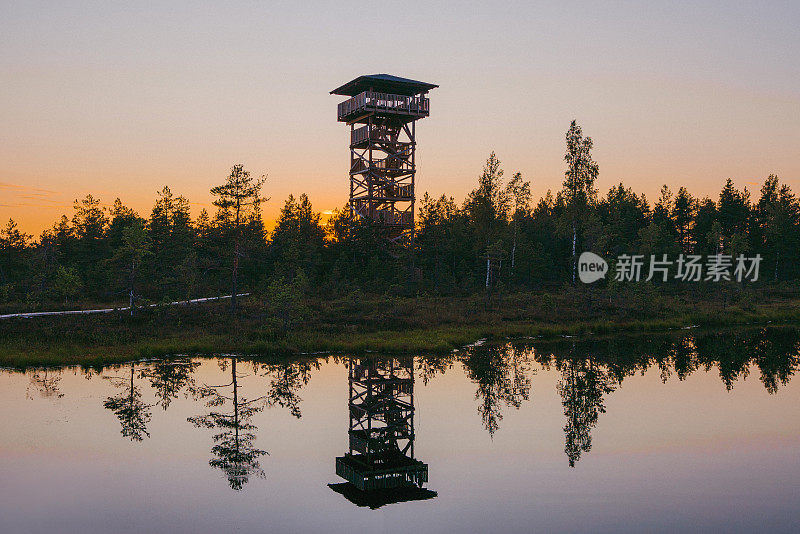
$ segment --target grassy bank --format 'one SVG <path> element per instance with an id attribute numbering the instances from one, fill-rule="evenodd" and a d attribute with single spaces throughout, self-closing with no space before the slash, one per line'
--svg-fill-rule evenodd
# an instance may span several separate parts
<path id="1" fill-rule="evenodd" d="M 174 354 L 242 353 L 268 355 L 288 355 L 318 351 L 445 352 L 482 338 L 497 339 L 530 336 L 554 337 L 563 335 L 608 334 L 619 332 L 655 332 L 692 326 L 715 328 L 749 324 L 800 324 L 800 288 L 793 286 L 765 287 L 757 289 L 696 287 L 692 292 L 663 293 L 647 285 L 613 292 L 571 287 L 554 293 L 525 293 L 496 296 L 399 298 L 356 293 L 334 299 L 309 299 L 296 305 L 288 314 L 285 308 L 277 309 L 256 295 L 242 300 L 239 316 L 232 317 L 223 302 L 142 310 L 134 319 L 125 313 L 6 320 L 0 323 L 0 365 L 16 367 L 63 364 L 98 364 Z"/>

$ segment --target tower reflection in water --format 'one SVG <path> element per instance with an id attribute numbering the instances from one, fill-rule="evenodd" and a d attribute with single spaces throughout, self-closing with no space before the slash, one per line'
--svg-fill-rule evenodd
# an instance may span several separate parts
<path id="1" fill-rule="evenodd" d="M 388 504 L 436 497 L 437 493 L 423 488 L 428 479 L 428 465 L 414 458 L 414 357 L 386 358 L 362 358 L 350 357 L 349 362 L 349 452 L 336 459 L 336 474 L 345 479 L 347 483 L 329 484 L 331 488 L 359 506 L 368 506 L 373 509 Z"/>

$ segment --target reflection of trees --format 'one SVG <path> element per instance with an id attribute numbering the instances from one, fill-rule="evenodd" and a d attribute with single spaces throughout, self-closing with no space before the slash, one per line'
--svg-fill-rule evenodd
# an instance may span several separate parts
<path id="1" fill-rule="evenodd" d="M 769 393 L 774 395 L 778 390 L 778 384 L 786 386 L 796 370 L 800 365 L 800 330 L 792 329 L 780 329 L 780 335 L 765 335 L 763 331 L 755 343 L 755 365 L 760 369 L 760 379 Z"/>
<path id="2" fill-rule="evenodd" d="M 478 388 L 474 398 L 481 401 L 478 409 L 485 427 L 491 436 L 496 432 L 503 417 L 502 411 L 503 405 L 519 409 L 523 401 L 529 398 L 532 371 L 530 367 L 530 356 L 529 351 L 515 349 L 512 345 L 508 345 L 468 351 L 462 362 L 470 379 L 477 383 Z"/>
<path id="3" fill-rule="evenodd" d="M 556 388 L 561 398 L 565 419 L 565 451 L 572 467 L 592 448 L 592 433 L 605 409 L 604 397 L 622 384 L 626 378 L 649 371 L 660 372 L 663 381 L 684 380 L 700 370 L 715 373 L 729 391 L 752 372 L 772 395 L 790 381 L 800 365 L 800 328 L 769 328 L 716 331 L 687 330 L 664 335 L 631 336 L 619 335 L 581 340 L 534 341 L 535 352 L 529 347 L 475 347 L 460 353 L 417 358 L 416 376 L 426 383 L 459 362 L 476 387 L 475 397 L 483 424 L 492 437 L 499 427 L 506 409 L 520 407 L 530 396 L 533 357 L 543 368 L 557 370 L 560 374 Z M 301 417 L 301 391 L 321 361 L 342 362 L 344 358 L 331 356 L 321 360 L 274 363 L 253 363 L 253 370 L 265 378 L 264 391 L 256 394 L 262 396 L 252 401 L 241 397 L 240 380 L 244 364 L 230 358 L 221 360 L 225 374 L 230 371 L 230 379 L 222 386 L 198 386 L 192 377 L 198 363 L 180 361 L 131 364 L 122 367 L 121 376 L 103 378 L 112 382 L 117 389 L 116 394 L 105 399 L 102 405 L 118 418 L 122 435 L 136 442 L 147 438 L 152 406 L 158 405 L 165 409 L 184 392 L 190 392 L 209 406 L 211 412 L 188 419 L 196 426 L 215 430 L 211 465 L 225 474 L 232 488 L 241 489 L 250 476 L 264 476 L 258 461 L 266 452 L 255 447 L 256 429 L 251 418 L 267 406 L 286 408 L 294 417 Z M 61 398 L 61 369 L 29 370 L 30 382 L 25 395 Z M 156 398 L 150 405 L 143 400 L 141 378 L 147 378 Z M 86 379 L 102 375 L 104 369 L 99 366 L 80 368 Z"/>
<path id="4" fill-rule="evenodd" d="M 536 343 L 536 359 L 542 366 L 549 367 L 553 362 L 562 375 L 557 385 L 567 420 L 565 427 L 565 450 L 571 467 L 591 448 L 591 430 L 597 423 L 599 414 L 605 412 L 604 396 L 622 384 L 623 378 L 638 373 L 644 373 L 653 365 L 657 365 L 664 382 L 675 372 L 679 380 L 684 380 L 698 369 L 710 370 L 716 368 L 726 389 L 731 390 L 738 379 L 748 377 L 752 366 L 760 370 L 760 379 L 769 393 L 776 393 L 780 384 L 786 385 L 800 365 L 800 328 L 765 328 L 758 330 L 683 333 L 676 335 L 638 337 L 632 336 L 619 336 L 606 340 L 565 341 Z M 592 354 L 588 359 L 581 354 Z"/>
<path id="5" fill-rule="evenodd" d="M 251 421 L 253 415 L 264 409 L 265 397 L 249 400 L 239 394 L 239 380 L 243 375 L 237 374 L 237 359 L 230 357 L 231 382 L 223 385 L 194 388 L 195 393 L 201 398 L 206 399 L 206 405 L 213 408 L 226 406 L 229 402 L 231 406 L 229 413 L 213 410 L 208 414 L 188 418 L 189 422 L 200 428 L 219 429 L 218 433 L 213 436 L 214 444 L 212 451 L 213 456 L 208 465 L 223 471 L 231 488 L 239 492 L 252 476 L 263 478 L 264 474 L 258 459 L 267 452 L 254 446 L 256 427 Z M 224 372 L 229 364 L 224 360 L 220 360 L 220 365 Z M 222 393 L 228 388 L 232 388 L 229 395 Z"/>
<path id="6" fill-rule="evenodd" d="M 678 339 L 673 345 L 669 357 L 676 374 L 680 380 L 684 380 L 698 369 L 697 350 L 694 338 L 689 336 L 685 336 Z"/>
<path id="7" fill-rule="evenodd" d="M 133 441 L 141 441 L 146 437 L 150 437 L 147 427 L 151 417 L 150 405 L 145 403 L 141 399 L 141 390 L 134 385 L 135 369 L 135 363 L 130 363 L 130 379 L 121 377 L 104 377 L 113 382 L 115 386 L 121 389 L 120 393 L 115 396 L 107 398 L 103 405 L 107 409 L 111 410 L 118 418 L 122 427 L 121 434 Z"/>
<path id="8" fill-rule="evenodd" d="M 732 390 L 734 383 L 740 378 L 745 379 L 749 374 L 750 361 L 754 354 L 752 342 L 746 342 L 738 333 L 732 332 L 698 335 L 695 339 L 699 362 L 707 371 L 716 365 L 719 371 L 719 375 L 727 390 Z"/>
<path id="9" fill-rule="evenodd" d="M 591 438 L 591 430 L 597 423 L 599 414 L 605 412 L 603 395 L 613 391 L 612 380 L 591 358 L 571 358 L 560 362 L 559 368 L 563 376 L 557 385 L 557 389 L 562 398 L 562 403 L 567 421 L 564 428 L 565 436 L 565 452 L 568 458 L 570 467 L 574 467 L 576 462 L 580 459 L 582 453 L 590 451 L 592 445 Z"/>
<path id="10" fill-rule="evenodd" d="M 444 374 L 447 370 L 451 368 L 456 358 L 454 353 L 450 353 L 445 355 L 425 356 L 421 356 L 417 358 L 417 364 L 419 369 L 418 373 L 424 384 L 425 385 L 436 376 L 440 374 Z"/>
<path id="11" fill-rule="evenodd" d="M 61 370 L 54 370 L 44 369 L 40 371 L 34 371 L 30 377 L 30 383 L 26 391 L 26 398 L 33 398 L 30 390 L 32 388 L 43 398 L 48 398 L 55 399 L 62 398 L 64 395 L 60 390 L 59 384 L 61 380 Z"/>
<path id="12" fill-rule="evenodd" d="M 716 366 L 719 371 L 719 375 L 727 390 L 732 390 L 736 380 L 748 377 L 753 366 L 760 370 L 760 379 L 769 393 L 776 393 L 780 384 L 786 385 L 800 364 L 800 330 L 793 328 L 763 328 L 758 330 L 732 331 L 700 335 L 695 338 L 697 365 L 709 370 Z"/>
<path id="13" fill-rule="evenodd" d="M 265 396 L 268 406 L 278 406 L 289 409 L 290 413 L 297 418 L 301 417 L 300 405 L 302 399 L 297 392 L 310 381 L 312 367 L 319 370 L 319 362 L 303 362 L 285 363 L 264 366 L 270 379 L 270 385 Z"/>
<path id="14" fill-rule="evenodd" d="M 165 410 L 168 408 L 172 400 L 177 398 L 180 391 L 184 388 L 190 388 L 194 386 L 194 380 L 191 376 L 194 370 L 199 364 L 199 362 L 182 361 L 171 361 L 166 360 L 157 362 L 143 371 L 142 376 L 149 379 L 151 387 L 154 389 L 157 400 L 156 404 L 160 405 Z"/>

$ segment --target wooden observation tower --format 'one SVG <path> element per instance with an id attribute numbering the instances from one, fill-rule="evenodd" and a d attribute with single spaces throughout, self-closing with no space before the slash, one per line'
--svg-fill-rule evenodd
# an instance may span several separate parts
<path id="1" fill-rule="evenodd" d="M 350 206 L 351 214 L 367 218 L 385 228 L 390 239 L 396 241 L 410 235 L 414 229 L 415 176 L 416 172 L 415 155 L 416 142 L 415 121 L 429 116 L 429 100 L 425 95 L 437 85 L 384 74 L 361 76 L 335 89 L 330 93 L 351 97 L 338 105 L 338 121 L 350 125 Z"/>

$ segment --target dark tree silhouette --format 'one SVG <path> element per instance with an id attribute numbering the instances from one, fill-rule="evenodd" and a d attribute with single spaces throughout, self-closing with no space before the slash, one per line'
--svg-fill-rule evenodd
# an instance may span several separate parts
<path id="1" fill-rule="evenodd" d="M 419 370 L 418 375 L 422 380 L 424 385 L 426 385 L 439 374 L 443 374 L 453 366 L 457 359 L 454 353 L 431 356 L 419 356 L 416 361 L 416 366 Z"/>
<path id="2" fill-rule="evenodd" d="M 217 219 L 220 226 L 226 229 L 232 243 L 231 278 L 231 310 L 236 312 L 240 259 L 246 252 L 247 241 L 245 237 L 244 227 L 256 223 L 263 230 L 260 213 L 260 204 L 268 200 L 261 196 L 261 189 L 266 180 L 265 176 L 256 179 L 252 177 L 248 171 L 244 170 L 243 165 L 237 164 L 232 169 L 225 183 L 211 189 L 211 194 L 215 196 L 214 205 L 218 208 Z"/>

